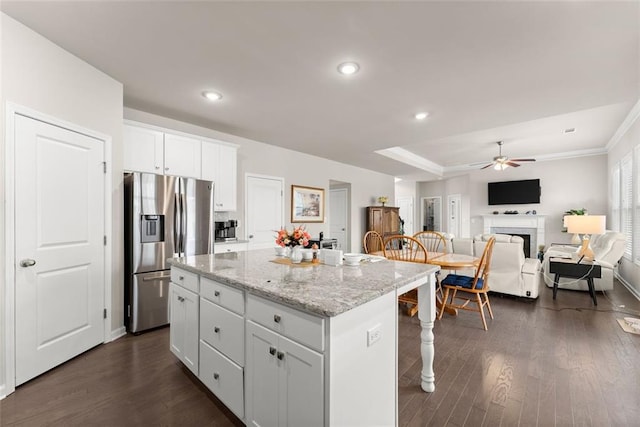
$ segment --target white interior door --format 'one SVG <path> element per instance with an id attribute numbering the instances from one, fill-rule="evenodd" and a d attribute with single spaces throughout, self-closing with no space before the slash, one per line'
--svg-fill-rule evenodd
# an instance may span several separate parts
<path id="1" fill-rule="evenodd" d="M 15 377 L 18 385 L 103 342 L 104 274 L 104 142 L 96 139 L 17 114 L 15 121 L 15 309 Z"/>
<path id="2" fill-rule="evenodd" d="M 404 222 L 404 234 L 410 236 L 411 236 L 415 233 L 414 228 L 414 209 L 413 198 L 409 197 L 404 197 L 396 199 L 396 204 L 399 208 L 399 215 Z"/>
<path id="3" fill-rule="evenodd" d="M 282 178 L 251 175 L 246 175 L 246 199 L 245 203 L 246 209 L 246 235 L 249 242 L 249 249 L 253 249 L 275 247 L 275 239 L 277 230 L 285 225 L 284 216 L 284 181 Z"/>
<path id="4" fill-rule="evenodd" d="M 337 247 L 349 253 L 349 239 L 346 237 L 349 235 L 348 224 L 348 191 L 346 188 L 330 189 L 330 215 L 329 219 L 330 225 L 330 237 L 337 239 Z"/>
<path id="5" fill-rule="evenodd" d="M 448 201 L 448 228 L 447 232 L 457 237 L 460 237 L 461 225 L 461 197 L 458 193 L 454 195 L 450 195 L 447 197 Z"/>

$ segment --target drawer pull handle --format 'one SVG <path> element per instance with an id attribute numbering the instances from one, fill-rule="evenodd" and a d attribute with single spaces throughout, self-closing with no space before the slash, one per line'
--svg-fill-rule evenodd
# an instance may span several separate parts
<path id="1" fill-rule="evenodd" d="M 214 326 L 214 331 L 215 333 L 219 333 L 220 332 L 220 328 L 216 326 L 215 328 Z"/>
<path id="2" fill-rule="evenodd" d="M 277 356 L 278 360 L 283 360 L 285 355 L 283 352 L 277 352 Z"/>
<path id="3" fill-rule="evenodd" d="M 214 292 L 214 296 L 218 297 L 219 295 L 220 297 L 220 291 L 215 290 L 217 291 Z"/>
<path id="4" fill-rule="evenodd" d="M 275 347 L 271 347 L 269 348 L 269 352 L 271 355 L 275 355 L 276 353 L 276 349 Z"/>
<path id="5" fill-rule="evenodd" d="M 219 379 L 219 375 L 218 373 L 214 373 L 213 376 L 215 380 L 218 380 Z"/>
<path id="6" fill-rule="evenodd" d="M 281 319 L 281 316 L 276 314 L 275 316 L 274 314 L 274 322 L 279 323 L 280 323 Z"/>

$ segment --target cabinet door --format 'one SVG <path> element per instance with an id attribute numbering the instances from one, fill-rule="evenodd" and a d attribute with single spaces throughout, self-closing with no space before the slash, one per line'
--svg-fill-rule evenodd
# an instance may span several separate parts
<path id="1" fill-rule="evenodd" d="M 218 179 L 216 182 L 215 206 L 215 210 L 224 211 L 235 211 L 237 206 L 236 200 L 237 178 L 237 148 L 220 144 L 219 148 L 219 159 L 217 171 Z"/>
<path id="2" fill-rule="evenodd" d="M 201 179 L 201 141 L 198 139 L 170 134 L 164 134 L 164 174 L 171 175 L 197 178 Z"/>
<path id="3" fill-rule="evenodd" d="M 163 133 L 155 130 L 125 124 L 123 132 L 123 169 L 129 171 L 143 172 L 159 174 L 163 174 L 164 169 L 163 156 Z"/>
<path id="4" fill-rule="evenodd" d="M 218 192 L 217 174 L 219 158 L 219 145 L 211 142 L 204 141 L 201 148 L 202 152 L 201 165 L 201 175 L 203 180 L 212 181 L 215 183 L 215 191 L 214 196 L 217 200 Z"/>
<path id="5" fill-rule="evenodd" d="M 197 295 L 171 282 L 170 289 L 170 349 L 194 374 L 198 375 L 198 363 L 199 307 Z"/>
<path id="6" fill-rule="evenodd" d="M 281 365 L 279 369 L 279 426 L 322 426 L 324 417 L 323 359 L 323 355 L 286 338 L 280 335 L 276 358 Z"/>
<path id="7" fill-rule="evenodd" d="M 245 383 L 246 399 L 245 405 L 246 415 L 246 425 L 255 426 L 278 426 L 278 380 L 279 368 L 277 356 L 277 349 L 278 335 L 248 320 L 246 330 L 247 334 L 246 351 Z"/>
<path id="8" fill-rule="evenodd" d="M 384 208 L 383 229 L 385 234 L 399 234 L 399 216 L 397 208 Z"/>

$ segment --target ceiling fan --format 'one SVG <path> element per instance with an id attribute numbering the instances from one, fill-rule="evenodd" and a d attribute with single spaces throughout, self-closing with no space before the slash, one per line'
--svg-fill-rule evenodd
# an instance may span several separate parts
<path id="1" fill-rule="evenodd" d="M 501 148 L 502 150 L 503 141 L 497 141 L 499 148 L 499 155 L 493 158 L 493 161 L 480 169 L 485 169 L 492 166 L 497 170 L 503 170 L 510 166 L 513 167 L 518 167 L 521 165 L 517 162 L 533 162 L 537 160 L 533 159 L 510 159 L 507 157 L 502 155 Z"/>

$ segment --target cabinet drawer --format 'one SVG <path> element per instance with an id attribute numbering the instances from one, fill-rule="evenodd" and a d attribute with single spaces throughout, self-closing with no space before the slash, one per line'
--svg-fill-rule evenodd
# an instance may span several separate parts
<path id="1" fill-rule="evenodd" d="M 324 319 L 300 311 L 295 309 L 272 302 L 249 294 L 247 302 L 247 317 L 255 322 L 303 344 L 322 352 L 324 349 Z"/>
<path id="2" fill-rule="evenodd" d="M 244 418 L 244 400 L 243 369 L 221 354 L 204 342 L 200 340 L 200 373 L 199 378 L 226 406 L 240 418 Z"/>
<path id="3" fill-rule="evenodd" d="M 202 277 L 201 280 L 201 290 L 200 295 L 205 298 L 218 304 L 230 310 L 239 314 L 244 314 L 245 310 L 244 303 L 244 293 L 242 290 L 228 286 L 207 278 Z"/>
<path id="4" fill-rule="evenodd" d="M 240 365 L 244 367 L 244 318 L 225 309 L 201 297 L 200 302 L 200 339 L 204 341 Z"/>
<path id="5" fill-rule="evenodd" d="M 197 274 L 193 273 L 175 267 L 171 267 L 171 281 L 193 292 L 197 293 L 199 292 L 198 281 L 199 278 Z"/>

